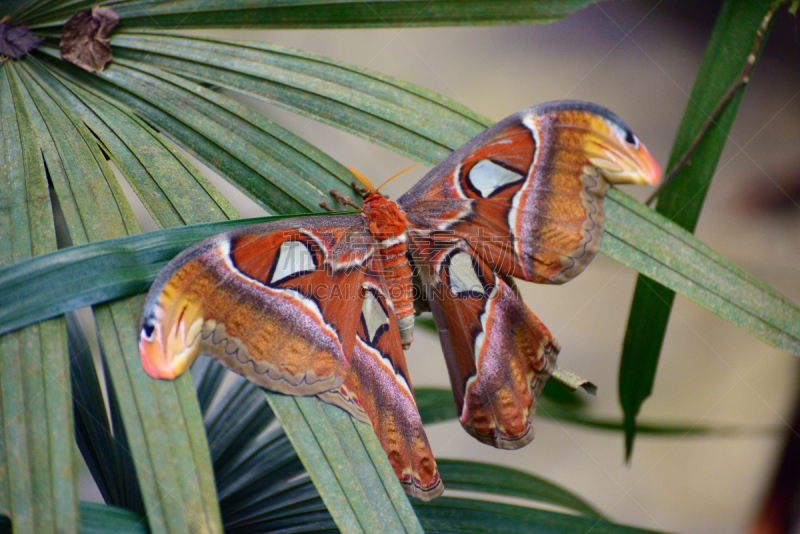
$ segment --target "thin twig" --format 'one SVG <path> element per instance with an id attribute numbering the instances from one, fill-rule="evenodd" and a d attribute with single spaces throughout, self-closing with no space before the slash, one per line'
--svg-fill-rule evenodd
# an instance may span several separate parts
<path id="1" fill-rule="evenodd" d="M 690 161 L 692 156 L 706 133 L 714 125 L 721 114 L 740 88 L 750 82 L 750 75 L 754 66 L 760 49 L 763 43 L 763 39 L 770 22 L 780 4 L 776 1 L 765 15 L 760 26 L 756 32 L 749 54 L 735 82 L 729 86 L 716 106 L 698 132 L 680 159 L 667 174 L 657 188 L 644 203 L 648 205 L 652 204 L 679 171 L 683 169 Z"/>

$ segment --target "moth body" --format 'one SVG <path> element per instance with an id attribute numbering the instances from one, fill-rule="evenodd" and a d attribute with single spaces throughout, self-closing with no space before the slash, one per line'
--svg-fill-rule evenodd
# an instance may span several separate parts
<path id="1" fill-rule="evenodd" d="M 404 213 L 396 203 L 384 197 L 372 189 L 365 198 L 362 213 L 367 219 L 370 231 L 376 240 L 377 252 L 381 275 L 384 280 L 400 333 L 403 348 L 407 350 L 413 341 L 414 315 L 412 272 L 407 256 L 407 220 Z"/>

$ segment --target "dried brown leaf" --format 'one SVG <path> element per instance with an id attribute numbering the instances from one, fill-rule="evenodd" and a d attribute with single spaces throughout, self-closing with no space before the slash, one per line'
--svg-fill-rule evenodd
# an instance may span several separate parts
<path id="1" fill-rule="evenodd" d="M 67 61 L 89 72 L 101 72 L 113 58 L 109 37 L 110 33 L 120 20 L 115 11 L 107 7 L 94 6 L 91 10 L 80 11 L 71 17 L 63 27 L 60 48 L 62 58 Z"/>
<path id="2" fill-rule="evenodd" d="M 7 56 L 16 59 L 20 59 L 28 52 L 34 50 L 45 38 L 34 35 L 25 25 L 11 25 L 4 22 L 0 22 L 0 55 Z"/>

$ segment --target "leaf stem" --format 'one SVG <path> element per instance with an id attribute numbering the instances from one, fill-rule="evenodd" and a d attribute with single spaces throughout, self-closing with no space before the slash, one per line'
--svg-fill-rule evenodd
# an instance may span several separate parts
<path id="1" fill-rule="evenodd" d="M 750 51 L 737 79 L 726 89 L 718 103 L 708 117 L 680 159 L 667 173 L 661 183 L 645 202 L 646 205 L 651 205 L 678 172 L 690 163 L 692 156 L 703 138 L 710 128 L 714 125 L 721 114 L 740 88 L 750 82 L 750 75 L 755 64 L 768 27 L 781 2 L 775 2 L 765 15 L 760 26 L 755 34 Z"/>

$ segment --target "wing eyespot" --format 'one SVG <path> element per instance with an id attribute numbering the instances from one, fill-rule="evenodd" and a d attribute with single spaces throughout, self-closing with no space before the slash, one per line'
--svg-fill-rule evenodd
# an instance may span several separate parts
<path id="1" fill-rule="evenodd" d="M 366 342 L 374 348 L 383 332 L 388 330 L 389 326 L 389 320 L 388 313 L 380 299 L 376 295 L 372 289 L 364 291 L 361 315 L 361 320 L 365 335 L 367 336 Z"/>
<path id="2" fill-rule="evenodd" d="M 478 266 L 470 254 L 459 249 L 455 249 L 445 260 L 444 263 L 447 285 L 452 292 L 459 298 L 488 298 L 492 292 L 492 287 L 485 279 Z"/>
<path id="3" fill-rule="evenodd" d="M 487 158 L 479 161 L 471 168 L 467 174 L 467 186 L 475 193 L 482 198 L 489 198 L 496 195 L 509 188 L 517 185 L 525 179 L 525 175 L 516 169 L 507 166 Z"/>
<path id="4" fill-rule="evenodd" d="M 634 148 L 638 149 L 639 145 L 639 141 L 630 129 L 627 129 L 625 133 L 626 133 L 625 137 L 625 141 Z"/>
<path id="5" fill-rule="evenodd" d="M 298 240 L 288 240 L 281 244 L 278 252 L 266 281 L 268 285 L 274 286 L 300 276 L 313 272 L 318 266 L 314 251 L 307 242 Z"/>
<path id="6" fill-rule="evenodd" d="M 153 340 L 153 334 L 155 330 L 155 324 L 152 318 L 148 318 L 142 326 L 141 333 L 144 339 L 149 342 Z"/>

